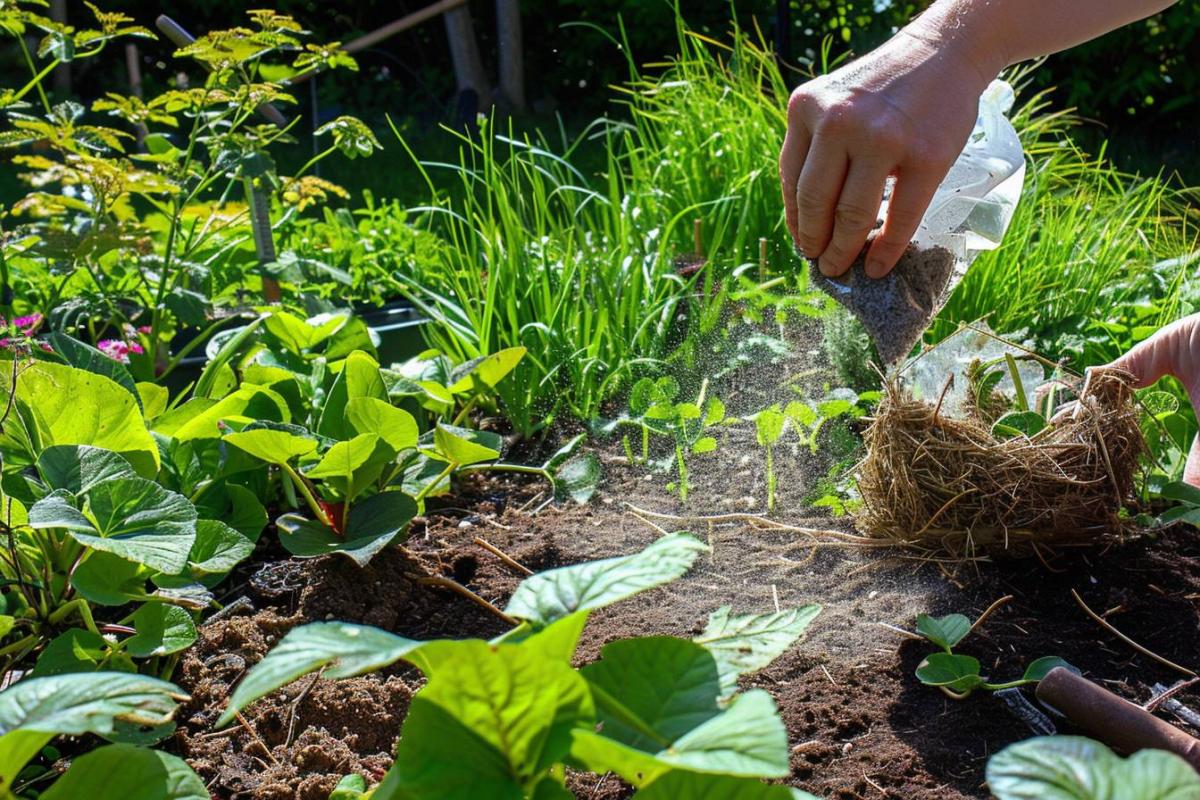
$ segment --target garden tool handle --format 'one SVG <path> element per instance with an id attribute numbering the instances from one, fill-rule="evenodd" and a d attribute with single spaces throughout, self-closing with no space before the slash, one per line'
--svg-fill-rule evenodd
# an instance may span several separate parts
<path id="1" fill-rule="evenodd" d="M 1157 749 L 1172 752 L 1182 758 L 1200 772 L 1200 740 L 1156 717 L 1139 706 L 1128 701 L 1063 667 L 1056 667 L 1039 682 L 1036 692 L 1038 699 L 1060 712 L 1085 732 L 1120 752 L 1128 754 L 1144 749 Z"/>
<path id="2" fill-rule="evenodd" d="M 178 47 L 184 47 L 194 42 L 196 38 L 166 14 L 157 16 L 155 25 L 165 37 Z M 287 127 L 287 120 L 279 110 L 269 103 L 263 103 L 256 107 L 256 112 L 281 129 Z"/>

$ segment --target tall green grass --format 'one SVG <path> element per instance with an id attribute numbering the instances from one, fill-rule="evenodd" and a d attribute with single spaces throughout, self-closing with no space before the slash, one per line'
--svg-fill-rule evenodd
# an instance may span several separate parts
<path id="1" fill-rule="evenodd" d="M 513 136 L 511 127 L 486 123 L 477 136 L 447 131 L 459 143 L 456 160 L 415 163 L 431 197 L 409 213 L 448 244 L 436 260 L 413 260 L 397 272 L 393 281 L 434 320 L 426 332 L 431 344 L 463 359 L 521 344 L 530 352 L 503 400 L 516 428 L 527 434 L 564 415 L 592 420 L 641 373 L 668 360 L 691 320 L 715 318 L 721 291 L 709 291 L 742 263 L 755 260 L 760 236 L 772 242 L 772 268 L 796 266 L 784 228 L 775 164 L 786 121 L 787 86 L 759 33 L 734 29 L 725 44 L 689 31 L 678 19 L 679 55 L 666 64 L 630 65 L 630 81 L 614 90 L 621 114 L 597 120 L 576 138 L 559 131 L 535 136 Z M 1138 178 L 1119 173 L 1100 156 L 1087 156 L 1071 143 L 1071 115 L 1048 108 L 1045 94 L 1031 96 L 1013 116 L 1030 159 L 1023 199 L 1002 247 L 979 258 L 933 326 L 931 341 L 960 323 L 985 317 L 998 332 L 1022 333 L 1053 357 L 1070 357 L 1080 366 L 1108 359 L 1200 301 L 1184 261 L 1167 262 L 1195 250 L 1195 219 L 1187 216 L 1188 193 L 1159 178 Z M 700 279 L 680 279 L 672 259 L 693 250 L 693 219 L 701 219 L 707 266 Z"/>
<path id="2" fill-rule="evenodd" d="M 737 29 L 726 46 L 689 32 L 679 21 L 680 58 L 651 68 L 654 76 L 631 67 L 632 81 L 617 90 L 626 110 L 622 119 L 600 118 L 577 137 L 518 137 L 486 120 L 477 136 L 446 130 L 459 141 L 458 159 L 450 163 L 413 160 L 427 184 L 431 201 L 411 210 L 449 245 L 437 263 L 412 262 L 395 274 L 396 286 L 435 321 L 426 331 L 431 344 L 462 359 L 507 347 L 523 345 L 529 353 L 504 396 L 506 411 L 518 429 L 528 434 L 563 414 L 590 420 L 636 376 L 664 360 L 677 343 L 686 307 L 708 302 L 708 292 L 692 292 L 674 268 L 674 256 L 694 250 L 694 220 L 700 219 L 703 245 L 712 265 L 701 279 L 708 285 L 756 250 L 759 237 L 780 240 L 783 231 L 774 162 L 788 92 L 769 51 Z M 593 174 L 584 174 L 573 162 L 592 160 L 601 164 Z"/>

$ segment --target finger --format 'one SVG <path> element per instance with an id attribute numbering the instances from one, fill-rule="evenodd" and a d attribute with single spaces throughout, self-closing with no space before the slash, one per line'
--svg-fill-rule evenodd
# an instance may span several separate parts
<path id="1" fill-rule="evenodd" d="M 1196 487 L 1200 487 L 1200 434 L 1193 441 L 1185 466 L 1183 477 L 1184 482 Z"/>
<path id="2" fill-rule="evenodd" d="M 922 170 L 901 170 L 897 177 L 882 230 L 873 242 L 867 256 L 865 270 L 868 277 L 881 278 L 890 272 L 910 244 L 941 180 L 935 173 Z"/>
<path id="3" fill-rule="evenodd" d="M 786 225 L 795 244 L 799 248 L 798 227 L 797 187 L 803 165 L 809 149 L 810 138 L 807 128 L 798 112 L 793 112 L 790 106 L 788 127 L 781 150 L 779 161 L 779 172 L 786 215 Z"/>
<path id="4" fill-rule="evenodd" d="M 870 232 L 877 222 L 884 187 L 891 165 L 885 162 L 860 158 L 851 161 L 840 196 L 835 205 L 833 230 L 829 243 L 819 258 L 819 266 L 822 273 L 828 276 L 837 276 L 846 272 L 860 254 Z"/>
<path id="5" fill-rule="evenodd" d="M 798 208 L 797 242 L 802 251 L 810 258 L 817 258 L 826 248 L 832 235 L 836 202 L 841 193 L 848 166 L 847 156 L 842 146 L 819 132 L 813 136 L 796 188 L 796 200 Z"/>

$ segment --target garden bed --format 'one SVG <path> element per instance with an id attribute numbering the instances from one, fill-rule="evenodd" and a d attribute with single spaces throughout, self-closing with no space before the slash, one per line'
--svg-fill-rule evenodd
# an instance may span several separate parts
<path id="1" fill-rule="evenodd" d="M 812 554 L 809 541 L 790 532 L 757 529 L 745 522 L 692 523 L 692 531 L 714 547 L 681 581 L 594 615 L 584 635 L 578 658 L 594 659 L 603 643 L 641 634 L 695 635 L 718 604 L 746 614 L 817 601 L 825 607 L 803 642 L 749 682 L 772 693 L 787 727 L 794 784 L 824 797 L 947 800 L 989 797 L 981 777 L 987 757 L 1031 732 L 987 692 L 958 703 L 918 683 L 912 673 L 929 648 L 877 625 L 881 622 L 911 629 L 917 612 L 977 614 L 1002 595 L 1014 595 L 962 648 L 999 677 L 1018 672 L 1034 655 L 1058 654 L 1121 695 L 1144 703 L 1153 684 L 1178 677 L 1121 644 L 1087 618 L 1071 599 L 1072 588 L 1124 633 L 1167 658 L 1184 659 L 1200 647 L 1196 602 L 1200 594 L 1200 534 L 1187 527 L 1101 550 L 1074 550 L 1044 565 L 1033 559 L 960 568 L 952 574 L 897 552 L 828 547 Z M 480 536 L 533 570 L 634 552 L 661 534 L 622 504 L 670 514 L 679 509 L 644 472 L 609 463 L 609 477 L 597 500 L 585 507 L 539 507 L 541 486 L 507 479 L 472 479 L 463 494 L 432 511 L 401 550 L 387 550 L 363 570 L 338 557 L 272 567 L 262 577 L 231 581 L 227 602 L 246 593 L 257 609 L 203 625 L 201 639 L 184 659 L 179 683 L 195 697 L 181 713 L 176 744 L 217 797 L 323 800 L 340 776 L 355 771 L 378 778 L 386 769 L 409 699 L 423 681 L 409 666 L 335 683 L 306 677 L 246 710 L 243 723 L 218 736 L 211 726 L 234 683 L 288 629 L 303 622 L 333 619 L 363 622 L 414 638 L 497 636 L 507 628 L 501 620 L 456 594 L 416 583 L 423 576 L 451 577 L 501 607 L 521 577 L 473 541 Z M 613 798 L 632 794 L 618 779 L 589 777 L 571 786 L 578 797 Z M 695 493 L 689 515 L 726 512 L 703 488 Z M 831 522 L 783 514 L 786 522 L 827 527 Z"/>

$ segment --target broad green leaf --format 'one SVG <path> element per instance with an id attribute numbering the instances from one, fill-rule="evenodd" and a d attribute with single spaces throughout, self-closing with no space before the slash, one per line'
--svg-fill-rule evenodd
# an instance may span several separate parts
<path id="1" fill-rule="evenodd" d="M 211 519 L 199 519 L 196 524 L 196 538 L 188 556 L 188 568 L 193 578 L 208 575 L 224 575 L 253 553 L 254 543 L 233 528 L 220 521 Z"/>
<path id="2" fill-rule="evenodd" d="M 1032 437 L 1047 427 L 1047 420 L 1039 413 L 1032 411 L 1014 411 L 1005 414 L 993 423 L 992 430 L 993 435 L 999 438 L 1010 438 L 1021 435 Z"/>
<path id="3" fill-rule="evenodd" d="M 679 578 L 689 569 L 699 553 L 710 549 L 688 533 L 678 533 L 661 538 L 639 553 L 548 570 L 527 578 L 518 586 L 506 608 L 506 613 L 539 625 L 545 625 L 577 611 L 600 608 Z"/>
<path id="4" fill-rule="evenodd" d="M 137 633 L 126 642 L 127 651 L 136 658 L 144 658 L 165 655 L 178 652 L 190 646 L 195 640 L 197 635 L 195 625 L 191 615 L 182 608 L 161 603 L 144 603 L 133 616 L 133 624 Z"/>
<path id="5" fill-rule="evenodd" d="M 687 771 L 677 770 L 663 775 L 648 786 L 640 790 L 633 796 L 633 800 L 820 800 L 815 796 L 799 790 L 777 785 L 769 785 L 753 779 L 706 775 Z"/>
<path id="6" fill-rule="evenodd" d="M 776 405 L 759 412 L 755 417 L 756 436 L 759 446 L 766 446 L 775 444 L 782 435 L 786 418 Z"/>
<path id="7" fill-rule="evenodd" d="M 1159 492 L 1164 499 L 1173 500 L 1193 506 L 1200 506 L 1200 488 L 1191 485 L 1181 481 L 1166 483 Z"/>
<path id="8" fill-rule="evenodd" d="M 556 496 L 560 498 L 569 497 L 578 504 L 586 504 L 595 493 L 602 478 L 602 471 L 599 459 L 594 453 L 589 452 L 574 456 L 557 467 L 552 474 Z"/>
<path id="9" fill-rule="evenodd" d="M 718 442 L 714 437 L 706 436 L 697 440 L 692 446 L 692 452 L 695 454 L 703 454 L 717 450 Z"/>
<path id="10" fill-rule="evenodd" d="M 644 414 L 656 400 L 656 389 L 654 380 L 648 377 L 637 380 L 631 389 L 629 403 L 631 413 L 636 416 Z"/>
<path id="11" fill-rule="evenodd" d="M 803 427 L 808 428 L 812 427 L 817 421 L 819 417 L 815 409 L 807 404 L 797 401 L 791 401 L 784 407 L 784 413 L 787 417 Z"/>
<path id="12" fill-rule="evenodd" d="M 962 614 L 952 614 L 941 617 L 933 617 L 927 614 L 922 613 L 917 615 L 917 631 L 932 643 L 948 651 L 958 644 L 971 631 L 971 621 Z"/>
<path id="13" fill-rule="evenodd" d="M 578 449 L 587 439 L 587 433 L 580 433 L 571 439 L 552 455 L 543 465 L 543 469 L 552 473 L 574 455 Z"/>
<path id="14" fill-rule="evenodd" d="M 30 525 L 35 528 L 63 528 L 80 543 L 97 550 L 111 553 L 169 574 L 177 574 L 186 567 L 188 554 L 195 540 L 197 512 L 185 497 L 162 488 L 155 482 L 139 478 L 121 478 L 102 483 L 92 488 L 86 495 L 89 514 L 85 517 L 66 498 L 71 496 L 59 489 L 30 508 Z"/>
<path id="15" fill-rule="evenodd" d="M 979 687 L 984 681 L 980 674 L 980 665 L 977 659 L 966 655 L 943 653 L 933 653 L 926 658 L 917 666 L 916 675 L 921 682 L 930 686 L 943 686 L 960 693 Z"/>
<path id="16" fill-rule="evenodd" d="M 273 390 L 263 387 L 245 384 L 240 388 L 203 409 L 199 407 L 193 412 L 188 408 L 194 400 L 159 418 L 155 423 L 155 430 L 182 442 L 198 439 L 222 437 L 221 423 L 226 420 L 244 422 L 263 420 L 287 423 L 290 419 L 290 411 L 286 399 Z"/>
<path id="17" fill-rule="evenodd" d="M 396 452 L 376 434 L 366 432 L 346 441 L 336 443 L 329 449 L 318 463 L 306 471 L 307 477 L 322 480 L 337 491 L 343 499 L 352 499 L 378 480 L 384 466 L 394 458 Z"/>
<path id="18" fill-rule="evenodd" d="M 1031 682 L 1039 682 L 1052 670 L 1058 667 L 1063 667 L 1071 670 L 1077 672 L 1076 668 L 1064 659 L 1050 656 L 1051 657 L 1042 657 L 1035 660 L 1028 665 L 1022 679 Z"/>
<path id="19" fill-rule="evenodd" d="M 454 369 L 451 375 L 451 385 L 447 387 L 452 394 L 460 394 L 484 388 L 493 388 L 516 367 L 526 353 L 526 347 L 512 347 L 465 363 Z"/>
<path id="20" fill-rule="evenodd" d="M 497 459 L 500 455 L 499 451 L 472 441 L 467 430 L 439 422 L 434 432 L 434 440 L 438 454 L 456 465 L 464 466 Z"/>
<path id="21" fill-rule="evenodd" d="M 58 445 L 88 445 L 121 453 L 141 475 L 155 475 L 160 465 L 158 448 L 146 427 L 137 398 L 124 387 L 107 377 L 69 366 L 45 361 L 37 361 L 21 371 L 17 381 L 17 399 L 30 407 L 43 447 Z M 11 369 L 0 369 L 0 394 L 11 393 Z M 0 443 L 9 437 L 0 434 Z"/>
<path id="22" fill-rule="evenodd" d="M 51 346 L 69 365 L 110 379 L 121 386 L 135 398 L 140 409 L 142 407 L 142 399 L 135 383 L 124 363 L 107 356 L 95 347 L 84 343 L 64 333 L 55 331 L 51 333 L 48 338 Z"/>
<path id="23" fill-rule="evenodd" d="M 269 463 L 278 465 L 288 463 L 291 459 L 314 452 L 318 445 L 316 440 L 296 435 L 286 431 L 261 428 L 226 434 L 222 439 L 249 454 Z"/>
<path id="24" fill-rule="evenodd" d="M 1178 412 L 1180 407 L 1179 399 L 1171 393 L 1163 391 L 1152 391 L 1139 394 L 1138 398 L 1147 413 L 1160 420 L 1165 417 Z"/>
<path id="25" fill-rule="evenodd" d="M 675 406 L 675 411 L 681 420 L 696 420 L 702 418 L 702 412 L 699 406 L 694 403 L 688 402 L 684 402 Z"/>
<path id="26" fill-rule="evenodd" d="M 1200 777 L 1182 758 L 1160 750 L 1143 750 L 1126 759 L 1121 759 L 1102 744 L 1082 737 L 1070 736 L 1032 738 L 1009 746 L 990 759 L 986 772 L 988 786 L 999 800 L 1197 800 L 1200 796 Z"/>
<path id="27" fill-rule="evenodd" d="M 397 746 L 395 768 L 372 800 L 400 797 L 436 797 L 440 800 L 473 800 L 477 798 L 524 797 L 523 787 L 532 785 L 548 767 L 563 761 L 570 746 L 572 729 L 592 724 L 592 701 L 586 683 L 568 663 L 548 659 L 536 649 L 514 644 L 493 645 L 477 640 L 430 642 L 423 648 L 439 666 L 413 700 Z"/>
<path id="28" fill-rule="evenodd" d="M 221 521 L 238 532 L 252 543 L 257 541 L 268 520 L 265 508 L 254 493 L 245 487 L 225 481 L 210 485 L 195 504 L 199 515 L 203 519 L 211 519 Z"/>
<path id="29" fill-rule="evenodd" d="M 138 382 L 135 387 L 140 398 L 145 419 L 152 420 L 164 413 L 169 405 L 170 393 L 169 388 L 150 382 Z"/>
<path id="30" fill-rule="evenodd" d="M 41 677 L 71 673 L 94 672 L 102 668 L 123 672 L 136 672 L 135 668 L 127 657 L 115 664 L 104 664 L 111 654 L 110 645 L 101 636 L 81 628 L 71 628 L 58 635 L 45 647 L 29 677 Z"/>
<path id="31" fill-rule="evenodd" d="M 346 405 L 346 417 L 358 434 L 376 434 L 397 452 L 417 446 L 419 434 L 417 423 L 410 413 L 394 406 L 389 402 L 372 397 L 360 397 L 348 401 Z"/>
<path id="32" fill-rule="evenodd" d="M 723 693 L 728 694 L 736 689 L 738 677 L 761 670 L 782 654 L 795 643 L 821 611 L 821 605 L 809 604 L 798 608 L 764 614 L 731 616 L 731 607 L 721 607 L 711 615 L 703 633 L 693 640 L 712 654 L 716 660 L 721 677 Z"/>
<path id="33" fill-rule="evenodd" d="M 817 404 L 817 410 L 822 418 L 831 419 L 841 416 L 850 412 L 854 406 L 854 402 L 848 399 L 840 398 L 834 398 L 823 401 Z"/>
<path id="34" fill-rule="evenodd" d="M 68 771 L 40 796 L 44 800 L 147 800 L 211 800 L 203 781 L 182 759 L 168 753 L 127 744 L 110 744 L 74 758 Z"/>
<path id="35" fill-rule="evenodd" d="M 303 355 L 305 351 L 322 342 L 345 324 L 347 315 L 332 316 L 315 324 L 300 319 L 286 312 L 276 311 L 266 319 L 263 325 L 265 331 L 291 352 L 297 355 Z"/>
<path id="36" fill-rule="evenodd" d="M 57 445 L 44 449 L 38 459 L 38 472 L 52 489 L 64 489 L 74 494 L 85 493 L 95 486 L 110 480 L 121 478 L 137 477 L 132 465 L 122 456 L 112 451 L 83 445 Z"/>
<path id="37" fill-rule="evenodd" d="M 177 701 L 189 699 L 170 683 L 138 674 L 114 673 L 66 674 L 64 675 L 22 680 L 0 693 L 0 738 L 20 729 L 56 735 L 110 734 L 117 719 L 137 724 L 156 725 L 169 720 L 176 710 Z"/>
<path id="38" fill-rule="evenodd" d="M 743 777 L 786 777 L 789 773 L 787 735 L 772 699 L 768 693 L 756 689 L 737 696 L 726 709 L 662 748 L 654 751 L 642 750 L 592 730 L 575 729 L 571 752 L 573 757 L 590 770 L 601 773 L 612 771 L 636 786 L 646 785 L 674 769 Z"/>
<path id="39" fill-rule="evenodd" d="M 305 675 L 324 668 L 323 677 L 327 679 L 346 678 L 381 669 L 409 655 L 424 644 L 368 626 L 337 622 L 318 622 L 297 627 L 291 631 L 257 664 L 250 669 L 233 694 L 217 725 L 224 726 L 241 710 L 254 701 Z"/>
<path id="40" fill-rule="evenodd" d="M 707 427 L 718 424 L 724 420 L 726 416 L 726 409 L 724 404 L 719 398 L 713 397 L 708 400 L 705 406 L 703 425 Z"/>
<path id="41" fill-rule="evenodd" d="M 656 636 L 618 640 L 603 646 L 600 659 L 579 670 L 595 693 L 598 718 L 605 736 L 640 750 L 654 752 L 667 748 L 679 738 L 721 713 L 718 702 L 723 693 L 718 665 L 712 653 L 692 641 L 668 636 Z"/>
<path id="42" fill-rule="evenodd" d="M 297 514 L 285 514 L 277 519 L 281 544 L 292 554 L 301 557 L 313 557 L 335 553 L 349 557 L 363 567 L 383 548 L 397 541 L 418 511 L 414 500 L 404 492 L 386 491 L 353 505 L 349 512 L 345 532 L 340 535 L 325 525 Z"/>
<path id="43" fill-rule="evenodd" d="M 319 434 L 340 440 L 351 438 L 354 432 L 347 416 L 347 405 L 350 400 L 367 397 L 388 401 L 388 394 L 377 362 L 364 352 L 355 350 L 346 358 L 326 397 L 316 430 Z"/>
<path id="44" fill-rule="evenodd" d="M 71 575 L 71 583 L 79 594 L 90 602 L 111 606 L 120 606 L 132 601 L 141 601 L 147 598 L 146 583 L 152 571 L 146 567 L 107 552 L 92 551 Z"/>

